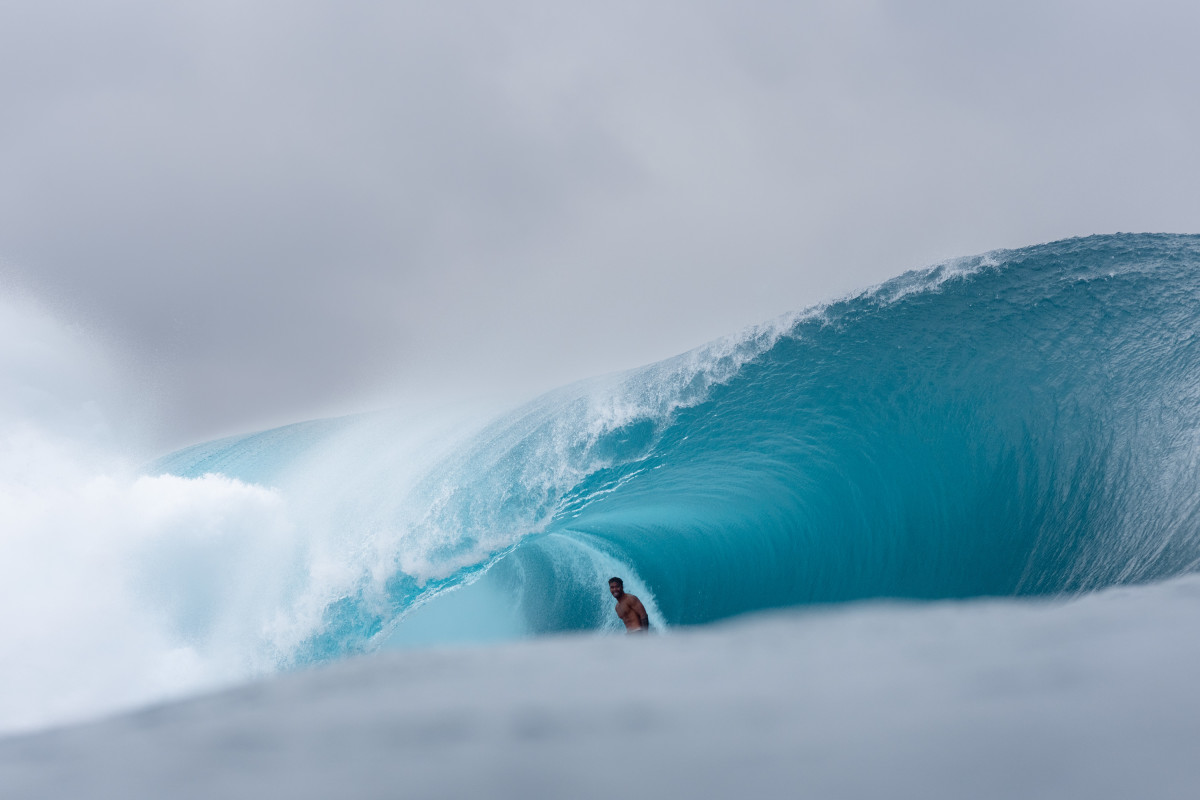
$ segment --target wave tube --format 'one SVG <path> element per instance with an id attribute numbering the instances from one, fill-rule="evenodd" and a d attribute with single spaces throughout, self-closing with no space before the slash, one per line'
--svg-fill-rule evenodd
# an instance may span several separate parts
<path id="1" fill-rule="evenodd" d="M 393 435 L 404 424 L 372 417 L 316 422 L 190 448 L 160 460 L 154 469 L 192 477 L 215 471 L 272 486 L 299 504 L 333 570 L 313 556 L 306 563 L 302 634 L 281 648 L 283 663 L 305 663 L 382 646 L 497 638 L 617 626 L 604 581 L 616 573 L 646 602 L 654 622 L 696 625 L 756 609 L 877 597 L 936 598 L 1073 593 L 1192 572 L 1200 562 L 1197 469 L 1200 423 L 1200 236 L 1118 235 L 1073 240 L 948 262 L 645 368 L 561 389 L 493 423 L 421 452 L 419 469 Z"/>

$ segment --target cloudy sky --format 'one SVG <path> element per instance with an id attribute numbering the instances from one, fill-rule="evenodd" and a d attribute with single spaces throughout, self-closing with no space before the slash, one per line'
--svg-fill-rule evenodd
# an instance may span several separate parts
<path id="1" fill-rule="evenodd" d="M 15 1 L 0 5 L 0 276 L 128 354 L 159 403 L 166 445 L 369 406 L 404 396 L 530 395 L 570 380 L 653 361 L 762 320 L 948 257 L 1072 236 L 1121 231 L 1200 232 L 1199 4 L 1167 3 L 794 0 L 571 3 L 554 0 L 399 2 L 345 0 Z"/>

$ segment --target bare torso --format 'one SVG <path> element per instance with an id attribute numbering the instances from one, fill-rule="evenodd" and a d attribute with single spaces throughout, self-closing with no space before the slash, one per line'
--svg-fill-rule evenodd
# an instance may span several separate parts
<path id="1" fill-rule="evenodd" d="M 648 615 L 643 605 L 637 597 L 623 592 L 618 599 L 615 609 L 617 615 L 624 623 L 628 632 L 641 631 L 646 631 L 649 627 Z"/>

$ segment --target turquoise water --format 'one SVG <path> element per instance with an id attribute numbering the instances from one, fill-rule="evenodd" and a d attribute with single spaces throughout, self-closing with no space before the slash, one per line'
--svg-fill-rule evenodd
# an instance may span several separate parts
<path id="1" fill-rule="evenodd" d="M 154 469 L 193 477 L 212 471 L 277 487 L 323 508 L 316 524 L 349 530 L 364 553 L 355 573 L 321 597 L 323 612 L 303 645 L 284 659 L 302 663 L 380 647 L 494 639 L 615 626 L 604 581 L 619 573 L 662 625 L 696 625 L 757 609 L 878 597 L 937 598 L 1073 593 L 1182 574 L 1200 565 L 1200 494 L 1196 490 L 1200 422 L 1200 236 L 1117 235 L 1077 239 L 969 258 L 904 275 L 867 292 L 767 324 L 659 364 L 563 388 L 462 437 L 414 469 L 409 458 L 369 416 L 312 422 L 191 447 L 161 459 Z M 341 476 L 337 481 L 313 481 L 314 473 Z"/>

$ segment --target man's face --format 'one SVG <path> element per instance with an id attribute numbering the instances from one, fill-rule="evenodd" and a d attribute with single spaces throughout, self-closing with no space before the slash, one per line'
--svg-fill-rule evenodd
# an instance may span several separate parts
<path id="1" fill-rule="evenodd" d="M 619 585 L 615 583 L 610 583 L 610 592 L 614 598 L 619 598 L 623 593 L 623 588 Z"/>

